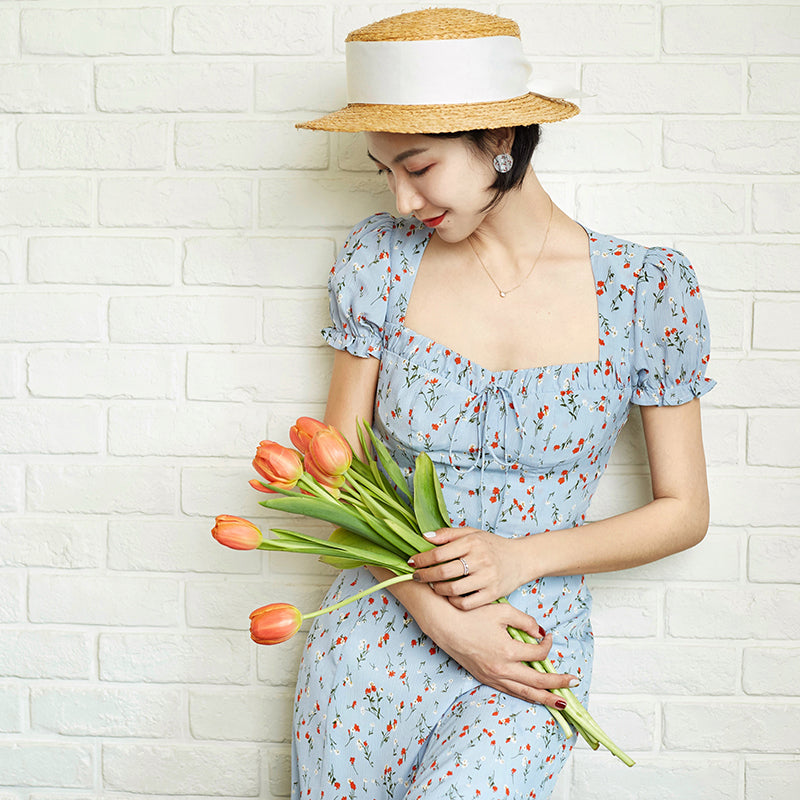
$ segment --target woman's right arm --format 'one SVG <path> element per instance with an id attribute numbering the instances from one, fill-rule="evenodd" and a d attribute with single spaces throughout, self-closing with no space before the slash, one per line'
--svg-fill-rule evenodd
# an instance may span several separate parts
<path id="1" fill-rule="evenodd" d="M 527 666 L 522 662 L 543 660 L 553 644 L 549 634 L 538 644 L 527 644 L 512 640 L 505 627 L 513 626 L 538 638 L 542 631 L 533 618 L 508 604 L 489 604 L 470 611 L 463 611 L 456 608 L 444 597 L 437 594 L 426 584 L 410 581 L 393 586 L 390 590 L 410 613 L 422 631 L 480 682 L 525 700 L 555 706 L 559 698 L 546 690 L 567 687 L 574 676 L 543 674 Z M 354 447 L 358 448 L 357 423 L 359 419 L 371 424 L 380 363 L 375 357 L 361 358 L 344 351 L 336 351 L 324 422 L 336 427 Z M 389 571 L 370 566 L 371 573 L 380 581 L 392 576 Z"/>

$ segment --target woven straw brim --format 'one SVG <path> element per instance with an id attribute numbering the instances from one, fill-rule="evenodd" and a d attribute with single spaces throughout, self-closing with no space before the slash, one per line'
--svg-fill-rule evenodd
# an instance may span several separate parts
<path id="1" fill-rule="evenodd" d="M 296 124 L 297 128 L 328 131 L 357 132 L 365 131 L 422 134 L 466 131 L 553 122 L 569 118 L 579 113 L 578 106 L 568 101 L 530 93 L 516 98 L 503 101 L 447 105 L 402 105 L 350 104 L 344 108 L 314 120 Z"/>

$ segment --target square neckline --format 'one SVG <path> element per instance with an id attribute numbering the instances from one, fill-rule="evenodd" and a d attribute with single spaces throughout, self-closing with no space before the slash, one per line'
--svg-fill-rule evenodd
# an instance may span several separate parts
<path id="1" fill-rule="evenodd" d="M 601 326 L 603 318 L 600 309 L 600 300 L 596 290 L 599 277 L 599 261 L 591 244 L 600 241 L 600 235 L 576 220 L 572 220 L 584 230 L 587 236 L 588 253 L 595 290 L 596 331 L 598 348 L 598 359 L 570 362 L 563 362 L 495 370 L 486 367 L 462 353 L 408 326 L 404 322 L 419 271 L 420 264 L 428 245 L 436 232 L 431 230 L 415 261 L 410 263 L 414 270 L 409 270 L 410 278 L 407 287 L 407 299 L 405 305 L 394 324 L 409 335 L 423 339 L 433 348 L 439 350 L 448 357 L 460 359 L 472 368 L 494 379 L 507 375 L 526 374 L 533 372 L 551 372 L 566 368 L 593 367 L 602 366 L 604 362 L 609 360 L 605 353 Z"/>

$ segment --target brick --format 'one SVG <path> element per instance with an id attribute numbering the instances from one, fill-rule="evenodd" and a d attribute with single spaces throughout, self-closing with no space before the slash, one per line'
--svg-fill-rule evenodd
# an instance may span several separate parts
<path id="1" fill-rule="evenodd" d="M 269 777 L 268 786 L 273 795 L 278 797 L 289 796 L 291 791 L 291 769 L 292 761 L 290 747 L 271 747 L 267 749 L 265 760 Z"/>
<path id="2" fill-rule="evenodd" d="M 294 287 L 325 287 L 330 266 L 336 257 L 333 239 L 312 237 L 294 238 L 264 237 L 195 237 L 186 239 L 184 248 L 183 279 L 188 284 L 235 286 Z"/>
<path id="3" fill-rule="evenodd" d="M 794 211 L 800 203 L 800 185 L 794 185 L 787 183 L 763 183 L 754 185 L 752 194 L 753 210 L 753 231 L 760 233 L 800 233 L 800 224 Z"/>
<path id="4" fill-rule="evenodd" d="M 745 419 L 742 412 L 721 410 L 704 409 L 702 415 L 702 422 L 707 465 L 713 466 L 737 464 L 740 459 L 740 448 L 745 436 Z"/>
<path id="5" fill-rule="evenodd" d="M 382 210 L 393 211 L 395 207 L 394 198 L 388 190 L 385 179 L 377 175 L 366 176 L 328 177 L 311 178 L 299 177 L 265 178 L 259 181 L 259 226 L 263 228 L 291 228 L 340 226 L 350 228 L 360 219 Z"/>
<path id="6" fill-rule="evenodd" d="M 652 500 L 651 484 L 649 478 L 644 475 L 623 474 L 607 471 L 604 475 L 592 500 L 591 508 L 587 517 L 588 521 L 605 519 L 641 506 Z"/>
<path id="7" fill-rule="evenodd" d="M 21 38 L 23 52 L 46 55 L 92 56 L 115 55 L 145 55 L 162 53 L 166 51 L 165 30 L 165 10 L 156 8 L 126 9 L 79 9 L 61 10 L 49 9 L 22 9 L 20 18 Z"/>
<path id="8" fill-rule="evenodd" d="M 64 236 L 44 237 L 32 236 L 28 243 L 28 280 L 33 283 L 58 283 L 121 285 L 170 285 L 174 278 L 174 244 L 171 239 L 165 238 L 81 236 Z"/>
<path id="9" fill-rule="evenodd" d="M 286 5 L 221 7 L 217 6 L 184 6 L 177 9 L 174 16 L 174 52 L 181 53 L 297 55 L 309 55 L 324 52 L 330 39 L 330 27 L 327 21 L 328 13 L 323 6 Z"/>
<path id="10" fill-rule="evenodd" d="M 752 4 L 748 5 L 714 6 L 692 5 L 666 6 L 663 12 L 663 42 L 664 52 L 672 54 L 692 54 L 707 53 L 740 57 L 752 55 L 800 55 L 800 38 L 796 35 L 800 26 L 800 9 L 789 5 Z"/>
<path id="11" fill-rule="evenodd" d="M 713 347 L 715 351 L 727 350 L 734 351 L 743 351 L 745 347 L 746 325 L 745 319 L 751 315 L 751 304 L 749 300 L 710 293 L 705 293 L 703 297 L 713 333 Z"/>
<path id="12" fill-rule="evenodd" d="M 173 579 L 133 576 L 93 577 L 53 574 L 30 576 L 28 594 L 29 616 L 32 622 L 125 626 L 144 625 L 156 627 L 176 626 L 179 618 L 179 584 Z"/>
<path id="13" fill-rule="evenodd" d="M 252 90 L 250 65 L 243 63 L 196 63 L 172 61 L 168 63 L 116 63 L 98 64 L 96 68 L 96 102 L 99 110 L 109 112 L 232 112 L 249 110 Z"/>
<path id="14" fill-rule="evenodd" d="M 259 680 L 269 686 L 285 686 L 294 687 L 297 673 L 302 655 L 305 649 L 305 637 L 298 634 L 290 640 L 275 647 L 258 647 L 257 652 L 257 675 Z"/>
<path id="15" fill-rule="evenodd" d="M 787 478 L 738 477 L 712 475 L 710 486 L 712 524 L 735 526 L 748 525 L 756 527 L 765 527 L 796 524 L 797 481 Z"/>
<path id="16" fill-rule="evenodd" d="M 592 681 L 592 692 L 616 694 L 696 695 L 731 695 L 738 689 L 738 651 L 732 647 L 716 647 L 705 644 L 701 646 L 684 646 L 639 642 L 635 644 L 616 644 L 604 647 L 600 642 L 596 650 Z"/>
<path id="17" fill-rule="evenodd" d="M 312 131 L 297 130 L 291 122 L 227 121 L 223 122 L 186 122 L 177 124 L 175 134 L 175 158 L 177 166 L 184 169 L 210 170 L 215 169 L 273 169 L 318 170 L 328 168 L 328 141 Z"/>
<path id="18" fill-rule="evenodd" d="M 627 173 L 644 171 L 652 167 L 654 132 L 652 124 L 648 122 L 612 123 L 575 123 L 555 130 L 545 128 L 535 155 L 536 173 L 558 172 Z"/>
<path id="19" fill-rule="evenodd" d="M 100 680 L 129 683 L 166 683 L 245 684 L 249 682 L 250 665 L 249 650 L 251 643 L 248 635 L 243 632 L 235 635 L 215 634 L 170 635 L 164 634 L 101 634 L 99 644 Z"/>
<path id="20" fill-rule="evenodd" d="M 171 353 L 141 350 L 111 349 L 51 349 L 35 350 L 28 355 L 28 391 L 36 397 L 175 398 L 175 355 Z"/>
<path id="21" fill-rule="evenodd" d="M 117 342 L 158 343 L 250 343 L 256 339 L 256 308 L 254 300 L 249 297 L 221 296 L 181 296 L 177 295 L 149 296 L 112 297 L 109 302 L 109 327 L 111 340 Z"/>
<path id="22" fill-rule="evenodd" d="M 92 342 L 100 339 L 100 295 L 86 293 L 21 293 L 5 292 L 0 294 L 0 341 L 25 342 L 54 341 Z"/>
<path id="23" fill-rule="evenodd" d="M 328 352 L 295 354 L 289 353 L 275 353 L 271 351 L 263 354 L 227 353 L 189 353 L 187 371 L 187 398 L 192 399 L 207 400 L 288 402 L 293 400 L 305 402 L 323 401 L 327 395 L 331 366 L 331 357 Z"/>
<path id="24" fill-rule="evenodd" d="M 271 690 L 261 688 L 257 690 L 233 691 L 207 690 L 189 690 L 189 720 L 191 733 L 195 739 L 206 740 L 269 742 L 289 742 L 292 716 L 292 692 Z"/>
<path id="25" fill-rule="evenodd" d="M 220 467 L 187 467 L 182 470 L 181 479 L 181 509 L 185 514 L 200 515 L 210 518 L 226 511 L 220 508 L 220 498 L 225 498 L 228 509 L 237 509 L 236 515 L 252 517 L 262 510 L 257 504 L 260 497 L 248 484 L 249 479 L 255 476 L 248 461 L 243 461 L 238 468 Z"/>
<path id="26" fill-rule="evenodd" d="M 24 505 L 22 499 L 24 488 L 24 469 L 22 466 L 6 464 L 0 464 L 0 486 L 4 487 L 0 495 L 0 512 L 7 513 L 12 513 L 20 511 Z"/>
<path id="27" fill-rule="evenodd" d="M 105 523 L 96 519 L 82 519 L 79 523 L 68 520 L 28 516 L 0 520 L 0 538 L 4 542 L 0 552 L 0 565 L 7 567 L 39 567 L 63 569 L 96 569 L 103 565 L 105 550 Z"/>
<path id="28" fill-rule="evenodd" d="M 324 112 L 336 110 L 347 104 L 346 89 L 346 74 L 344 62 L 332 63 L 313 61 L 279 60 L 256 64 L 255 79 L 255 111 L 277 112 L 314 111 Z M 321 139 L 332 138 L 318 132 Z"/>
<path id="29" fill-rule="evenodd" d="M 0 123 L 0 171 L 10 171 L 15 160 L 14 158 L 13 137 L 14 132 L 11 125 Z"/>
<path id="30" fill-rule="evenodd" d="M 682 581 L 717 582 L 737 580 L 739 576 L 740 553 L 742 549 L 738 532 L 730 531 L 722 533 L 710 533 L 697 545 L 690 549 L 639 567 L 592 577 L 591 586 L 603 587 L 606 582 L 612 582 L 616 584 L 620 581 L 637 583 L 643 580 L 652 581 Z M 616 625 L 615 609 L 610 615 L 612 625 Z M 625 632 L 613 635 L 629 635 Z M 592 616 L 597 619 L 597 611 Z"/>
<path id="31" fill-rule="evenodd" d="M 748 580 L 757 583 L 800 583 L 800 532 L 795 529 L 778 529 L 773 531 L 751 534 L 748 541 Z"/>
<path id="32" fill-rule="evenodd" d="M 232 550 L 221 545 L 212 538 L 210 531 L 214 524 L 213 520 L 185 522 L 181 521 L 134 519 L 111 519 L 108 525 L 108 567 L 113 570 L 130 571 L 237 574 L 259 574 L 261 570 L 261 559 L 252 553 Z"/>
<path id="33" fill-rule="evenodd" d="M 0 453 L 99 453 L 101 446 L 101 410 L 94 406 L 85 405 L 45 404 L 29 402 L 23 405 L 0 405 Z"/>
<path id="34" fill-rule="evenodd" d="M 16 787 L 47 787 L 77 789 L 91 789 L 94 784 L 94 768 L 93 747 L 69 743 L 26 742 L 22 747 L 19 742 L 0 742 L 0 785 Z"/>
<path id="35" fill-rule="evenodd" d="M 520 26 L 522 42 L 526 53 L 536 56 L 563 56 L 618 55 L 624 52 L 626 56 L 649 55 L 656 53 L 658 22 L 654 7 L 642 4 L 593 4 L 563 4 L 499 5 L 498 15 L 512 17 Z M 598 37 L 598 31 L 603 31 L 604 35 Z M 564 36 L 564 31 L 569 31 L 569 36 Z"/>
<path id="36" fill-rule="evenodd" d="M 325 345 L 320 332 L 322 328 L 330 325 L 330 318 L 327 293 L 319 292 L 312 296 L 304 296 L 273 294 L 264 301 L 264 341 L 271 344 L 275 342 L 285 346 L 318 347 Z"/>
<path id="37" fill-rule="evenodd" d="M 19 379 L 19 358 L 17 353 L 9 352 L 0 352 L 0 398 L 11 398 L 15 397 L 18 391 Z"/>
<path id="38" fill-rule="evenodd" d="M 2 8 L 0 11 L 0 58 L 11 58 L 18 55 L 19 48 L 19 28 L 18 15 L 16 9 L 12 8 Z"/>
<path id="39" fill-rule="evenodd" d="M 800 158 L 800 146 L 796 134 L 796 125 L 791 122 L 767 121 L 706 121 L 680 120 L 665 122 L 663 138 L 664 164 L 666 168 L 723 173 L 772 174 L 790 174 L 796 171 Z M 708 146 L 709 141 L 714 143 L 713 148 Z"/>
<path id="40" fill-rule="evenodd" d="M 741 109 L 741 68 L 738 64 L 678 63 L 639 63 L 635 64 L 601 63 L 588 63 L 583 66 L 582 90 L 590 96 L 583 99 L 580 105 L 585 112 L 613 114 L 617 113 L 632 114 L 728 114 L 739 113 Z"/>
<path id="41" fill-rule="evenodd" d="M 32 729 L 68 736 L 144 737 L 149 738 L 179 737 L 181 729 L 182 703 L 180 690 L 151 687 L 142 688 L 90 686 L 68 687 L 59 686 L 32 689 L 30 701 Z"/>
<path id="42" fill-rule="evenodd" d="M 177 473 L 170 467 L 123 465 L 42 465 L 28 466 L 28 509 L 34 511 L 51 512 L 161 514 L 171 514 L 176 509 Z"/>
<path id="43" fill-rule="evenodd" d="M 651 750 L 654 744 L 655 734 L 658 730 L 656 719 L 655 704 L 649 699 L 626 702 L 618 696 L 605 697 L 595 693 L 590 701 L 592 714 L 614 741 L 623 743 L 625 750 Z"/>
<path id="44" fill-rule="evenodd" d="M 702 702 L 691 703 L 667 702 L 664 706 L 664 744 L 667 749 L 700 752 L 796 753 L 798 749 L 797 741 L 793 734 L 800 724 L 800 706 L 753 703 L 729 701 L 716 703 Z"/>
<path id="45" fill-rule="evenodd" d="M 742 683 L 745 693 L 749 695 L 765 695 L 796 696 L 800 695 L 800 673 L 797 669 L 800 648 L 776 647 L 762 647 L 754 648 L 750 647 L 743 650 Z"/>
<path id="46" fill-rule="evenodd" d="M 666 619 L 668 634 L 673 637 L 719 639 L 800 639 L 800 596 L 796 590 L 754 587 L 739 589 L 668 589 L 666 600 Z"/>
<path id="47" fill-rule="evenodd" d="M 0 113 L 86 113 L 92 108 L 92 69 L 90 63 L 79 63 L 27 62 L 0 65 Z"/>
<path id="48" fill-rule="evenodd" d="M 734 288 L 738 291 L 800 291 L 800 272 L 795 267 L 800 254 L 800 244 L 755 243 L 743 241 L 738 242 L 700 241 L 685 242 L 678 240 L 675 246 L 683 252 L 690 252 L 695 266 L 700 268 L 699 275 L 703 288 L 729 291 Z"/>
<path id="49" fill-rule="evenodd" d="M 266 434 L 263 411 L 257 407 L 243 411 L 240 404 L 221 406 L 217 404 L 185 404 L 179 407 L 124 405 L 109 410 L 108 435 L 109 452 L 116 455 L 193 456 L 239 457 L 250 454 Z"/>
<path id="50" fill-rule="evenodd" d="M 241 582 L 235 587 L 228 582 L 196 581 L 187 586 L 187 622 L 193 628 L 227 629 L 244 632 L 249 628 L 249 613 L 280 595 L 281 601 L 288 602 L 305 611 L 318 609 L 328 587 L 306 583 L 293 582 L 290 586 L 282 581 L 264 586 L 263 579 L 256 582 Z M 304 623 L 305 630 L 311 623 Z M 257 558 L 260 554 L 250 554 Z"/>
<path id="51" fill-rule="evenodd" d="M 24 618 L 24 604 L 25 592 L 22 574 L 13 572 L 0 573 L 0 624 L 22 622 Z"/>
<path id="52" fill-rule="evenodd" d="M 258 750 L 254 746 L 232 745 L 221 747 L 214 745 L 159 744 L 155 745 L 125 743 L 121 744 L 104 744 L 102 749 L 103 763 L 102 772 L 103 784 L 106 789 L 147 794 L 192 795 L 238 797 L 257 797 L 260 791 Z"/>
<path id="53" fill-rule="evenodd" d="M 645 754 L 636 757 L 636 767 L 622 773 L 615 759 L 598 759 L 596 754 L 577 753 L 574 757 L 573 796 L 582 800 L 607 800 L 610 786 L 616 800 L 686 800 L 687 796 L 707 800 L 729 800 L 738 796 L 740 766 L 736 758 L 679 759 L 660 753 L 656 757 Z"/>
<path id="54" fill-rule="evenodd" d="M 780 467 L 800 467 L 800 431 L 797 426 L 798 410 L 775 410 L 749 413 L 747 448 L 747 464 Z"/>
<path id="55" fill-rule="evenodd" d="M 581 185 L 577 191 L 578 216 L 598 231 L 624 231 L 625 235 L 659 233 L 672 236 L 676 233 L 707 234 L 741 233 L 744 227 L 745 196 L 743 187 L 731 184 L 715 183 L 689 184 L 643 183 L 612 183 Z"/>
<path id="56" fill-rule="evenodd" d="M 718 382 L 713 391 L 704 398 L 704 402 L 714 407 L 744 408 L 763 407 L 800 407 L 800 361 L 793 359 L 750 358 L 749 359 L 736 359 L 718 358 L 713 363 L 713 376 Z"/>
<path id="57" fill-rule="evenodd" d="M 94 654 L 91 637 L 86 634 L 43 629 L 39 627 L 35 630 L 0 630 L 0 676 L 27 679 L 88 679 L 91 675 Z M 0 775 L 5 774 L 0 769 Z"/>
<path id="58" fill-rule="evenodd" d="M 745 800 L 794 800 L 797 788 L 800 783 L 800 763 L 797 759 L 789 760 L 767 760 L 745 759 Z"/>
<path id="59" fill-rule="evenodd" d="M 166 122 L 107 122 L 60 120 L 23 120 L 17 130 L 18 154 L 19 166 L 24 169 L 142 170 L 162 168 L 166 162 L 168 126 Z"/>
<path id="60" fill-rule="evenodd" d="M 106 226 L 132 227 L 240 228 L 249 226 L 251 219 L 251 186 L 248 180 L 233 178 L 220 179 L 200 178 L 107 178 L 100 181 L 99 190 L 100 224 Z"/>
<path id="61" fill-rule="evenodd" d="M 22 261 L 20 254 L 21 250 L 19 238 L 8 236 L 0 236 L 0 283 L 14 283 L 21 274 L 20 268 Z"/>
<path id="62" fill-rule="evenodd" d="M 757 349 L 764 349 L 797 351 L 800 347 L 800 301 L 778 302 L 756 299 L 753 306 L 753 347 Z"/>
<path id="63" fill-rule="evenodd" d="M 610 586 L 592 586 L 592 594 L 594 599 L 592 620 L 594 636 L 654 637 L 658 631 L 658 615 L 659 598 L 655 589 L 644 589 L 622 588 Z"/>
<path id="64" fill-rule="evenodd" d="M 21 687 L 9 686 L 4 687 L 0 687 L 0 732 L 5 733 L 18 733 L 22 731 L 23 713 L 23 705 L 24 701 Z"/>
<path id="65" fill-rule="evenodd" d="M 0 178 L 0 213 L 5 225 L 17 225 L 23 227 L 44 227 L 57 226 L 86 227 L 92 222 L 92 191 L 91 182 L 89 178 L 46 177 Z"/>
<path id="66" fill-rule="evenodd" d="M 795 61 L 758 63 L 750 61 L 748 73 L 748 112 L 760 114 L 800 114 L 800 99 L 793 90 L 800 80 L 800 65 Z"/>

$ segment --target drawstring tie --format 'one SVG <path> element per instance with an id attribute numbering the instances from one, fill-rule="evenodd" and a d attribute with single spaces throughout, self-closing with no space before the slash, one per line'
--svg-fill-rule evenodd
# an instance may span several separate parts
<path id="1" fill-rule="evenodd" d="M 495 383 L 493 377 L 488 384 L 464 403 L 454 422 L 449 451 L 449 463 L 458 473 L 466 475 L 476 469 L 480 469 L 480 481 L 478 489 L 480 511 L 479 522 L 480 529 L 494 530 L 502 507 L 508 482 L 506 471 L 517 463 L 508 457 L 508 446 L 509 426 L 519 433 L 523 432 L 522 421 L 514 403 L 513 396 L 508 389 Z M 453 443 L 457 440 L 456 433 L 458 427 L 464 419 L 474 420 L 473 414 L 477 415 L 478 444 L 477 449 L 470 447 L 470 454 L 477 453 L 477 460 L 468 467 L 460 467 L 454 463 Z M 504 479 L 495 496 L 497 507 L 492 526 L 488 528 L 485 523 L 487 515 L 486 501 L 491 502 L 492 498 L 486 498 L 484 488 L 485 470 L 490 460 L 499 465 L 504 472 Z M 502 419 L 502 458 L 496 453 L 500 446 L 500 433 L 495 433 L 492 441 L 487 441 L 487 422 L 491 403 L 497 403 L 499 415 Z"/>

